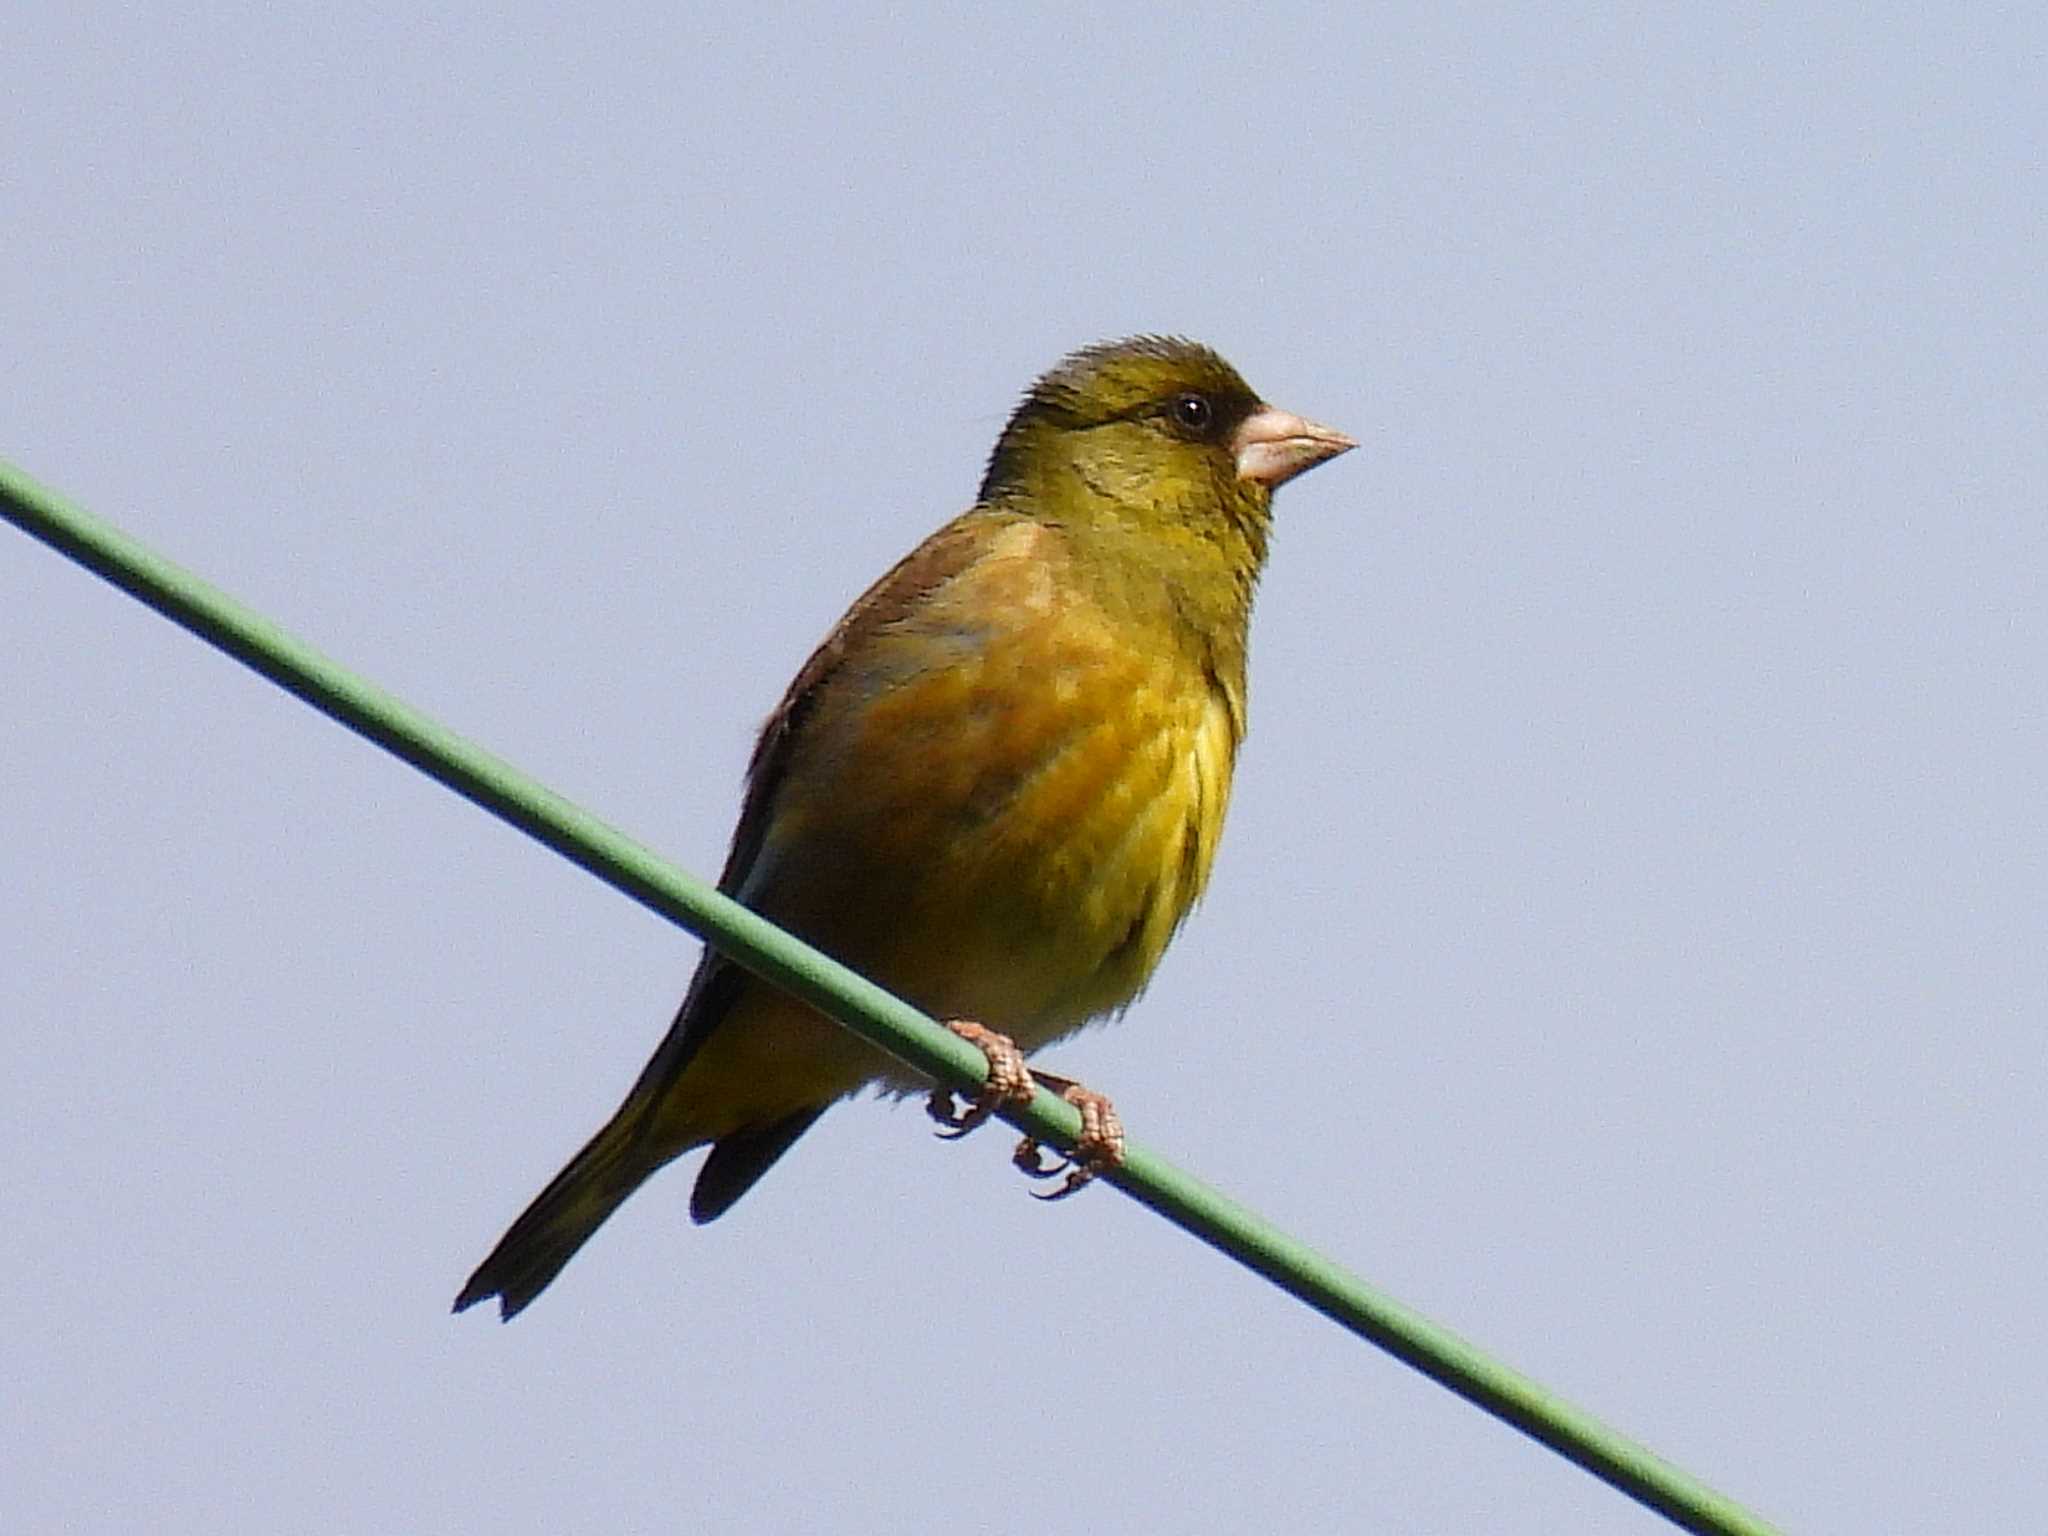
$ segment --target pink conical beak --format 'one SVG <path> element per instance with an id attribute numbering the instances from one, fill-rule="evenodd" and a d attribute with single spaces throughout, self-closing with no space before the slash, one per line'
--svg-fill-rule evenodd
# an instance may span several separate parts
<path id="1" fill-rule="evenodd" d="M 1231 440 L 1238 477 L 1272 489 L 1322 462 L 1358 446 L 1354 440 L 1340 432 L 1270 406 L 1262 406 L 1242 422 Z"/>

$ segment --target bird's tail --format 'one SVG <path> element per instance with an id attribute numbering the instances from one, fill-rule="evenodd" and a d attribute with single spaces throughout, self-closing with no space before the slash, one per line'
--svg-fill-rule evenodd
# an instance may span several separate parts
<path id="1" fill-rule="evenodd" d="M 507 1321 L 533 1301 L 610 1215 L 668 1159 L 650 1156 L 635 1104 L 629 1101 L 584 1147 L 527 1207 L 471 1276 L 453 1305 L 457 1313 L 494 1295 L 500 1298 L 501 1318 Z"/>

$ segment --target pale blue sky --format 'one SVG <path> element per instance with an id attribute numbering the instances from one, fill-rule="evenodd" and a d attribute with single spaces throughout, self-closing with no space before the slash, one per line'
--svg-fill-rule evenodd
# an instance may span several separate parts
<path id="1" fill-rule="evenodd" d="M 86 2 L 0 18 L 10 89 L 0 120 L 0 451 L 694 870 L 716 870 L 753 727 L 849 597 L 967 499 L 1016 392 L 1072 345 L 1157 328 L 1211 341 L 1275 401 L 1353 432 L 1362 450 L 1288 488 L 1254 633 L 1251 735 L 1211 896 L 1132 1015 L 1050 1058 L 1115 1095 L 1136 1135 L 1795 1532 L 2024 1530 L 2041 1509 L 2048 882 L 2048 273 L 2043 272 L 2048 21 L 2035 9 L 1068 8 L 852 22 L 809 7 L 521 11 L 248 5 L 188 16 Z M 0 530 L 0 1194 L 8 1211 L 0 1524 L 24 1531 L 1041 1531 L 1654 1532 L 1663 1523 L 1105 1191 L 1050 1209 L 1028 1201 L 999 1134 L 943 1147 L 914 1106 L 839 1109 L 727 1220 L 691 1229 L 683 1168 L 654 1181 L 513 1327 L 446 1306 L 503 1226 L 613 1105 L 666 1025 L 696 945 L 22 537 Z"/>

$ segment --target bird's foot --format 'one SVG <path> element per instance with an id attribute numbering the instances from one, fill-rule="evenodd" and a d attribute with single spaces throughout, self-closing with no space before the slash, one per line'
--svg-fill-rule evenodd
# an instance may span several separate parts
<path id="1" fill-rule="evenodd" d="M 1057 1189 L 1034 1197 L 1048 1201 L 1063 1199 L 1079 1191 L 1104 1171 L 1122 1165 L 1126 1154 L 1126 1137 L 1122 1122 L 1109 1098 L 1070 1079 L 1041 1072 L 1032 1074 L 1038 1082 L 1080 1111 L 1083 1126 L 1072 1152 L 1046 1160 L 1046 1150 L 1037 1138 L 1026 1135 L 1013 1152 L 1013 1164 L 1032 1179 L 1046 1179 L 1066 1175 Z"/>
<path id="2" fill-rule="evenodd" d="M 981 1087 L 962 1109 L 952 1088 L 941 1086 L 934 1089 L 927 1100 L 927 1112 L 941 1126 L 936 1134 L 945 1139 L 959 1139 L 991 1118 L 999 1108 L 1027 1105 L 1035 1098 L 1035 1084 L 1022 1052 L 1011 1038 L 970 1020 L 946 1020 L 942 1027 L 981 1050 L 988 1062 L 988 1074 Z"/>

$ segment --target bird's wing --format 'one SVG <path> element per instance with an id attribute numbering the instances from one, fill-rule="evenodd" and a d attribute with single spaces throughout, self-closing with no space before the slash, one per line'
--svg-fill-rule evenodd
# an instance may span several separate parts
<path id="1" fill-rule="evenodd" d="M 903 619 L 926 598 L 991 553 L 994 532 L 1012 518 L 978 508 L 944 525 L 897 563 L 858 598 L 804 664 L 760 732 L 747 769 L 747 795 L 718 888 L 736 895 L 752 873 L 788 767 L 792 746 L 813 706 L 847 657 L 862 650 L 871 635 Z"/>
<path id="2" fill-rule="evenodd" d="M 812 706 L 847 656 L 858 651 L 870 634 L 904 617 L 924 598 L 974 565 L 989 550 L 991 530 L 1007 520 L 1003 515 L 976 509 L 943 526 L 901 560 L 858 598 L 802 667 L 760 733 L 749 764 L 745 802 L 718 886 L 724 894 L 737 894 L 746 884 L 767 832 L 788 767 L 792 746 Z M 676 1080 L 744 993 L 750 977 L 739 967 L 708 946 L 669 1032 L 642 1074 L 631 1096 L 657 1095 Z"/>

